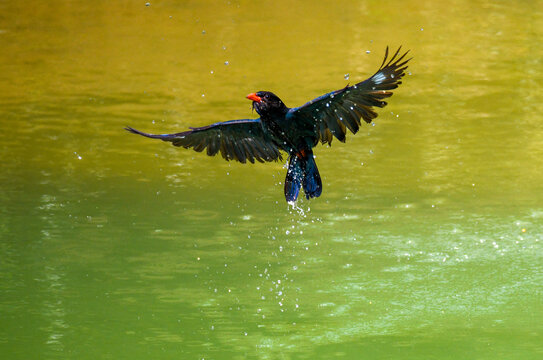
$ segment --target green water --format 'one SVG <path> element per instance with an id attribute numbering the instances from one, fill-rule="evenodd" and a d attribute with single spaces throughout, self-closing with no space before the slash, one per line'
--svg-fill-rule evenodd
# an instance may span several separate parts
<path id="1" fill-rule="evenodd" d="M 543 9 L 541 1 L 359 2 L 150 1 L 74 1 L 0 1 L 0 234 L 0 357 L 7 359 L 543 359 L 542 245 L 543 237 Z M 283 163 L 238 164 L 129 134 L 122 129 L 126 124 L 148 132 L 174 132 L 214 122 L 254 116 L 244 95 L 259 90 L 273 90 L 291 107 L 364 78 L 379 68 L 386 45 L 411 49 L 410 71 L 373 126 L 364 126 L 356 136 L 314 149 L 325 188 L 321 197 L 289 209 L 282 195 Z"/>

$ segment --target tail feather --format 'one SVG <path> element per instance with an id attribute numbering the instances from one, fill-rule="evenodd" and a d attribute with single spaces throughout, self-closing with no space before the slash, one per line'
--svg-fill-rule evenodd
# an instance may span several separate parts
<path id="1" fill-rule="evenodd" d="M 304 178 L 302 183 L 305 194 L 307 199 L 320 196 L 322 192 L 322 182 L 320 176 L 312 151 L 307 154 L 304 165 Z"/>
<path id="2" fill-rule="evenodd" d="M 293 202 L 297 200 L 300 190 L 302 186 L 303 176 L 303 172 L 301 164 L 301 159 L 293 155 L 290 159 L 284 186 L 284 191 L 285 197 L 287 202 Z"/>
<path id="3" fill-rule="evenodd" d="M 322 183 L 318 169 L 311 150 L 306 150 L 291 156 L 285 182 L 285 186 L 284 191 L 287 202 L 292 202 L 297 199 L 301 188 L 303 188 L 307 199 L 320 196 L 322 192 Z"/>

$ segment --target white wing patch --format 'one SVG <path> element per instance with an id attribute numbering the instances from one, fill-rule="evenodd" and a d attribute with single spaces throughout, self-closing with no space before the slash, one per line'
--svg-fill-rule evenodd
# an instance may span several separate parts
<path id="1" fill-rule="evenodd" d="M 381 72 L 379 72 L 373 76 L 373 79 L 372 79 L 375 84 L 381 84 L 385 79 L 386 81 L 386 75 L 385 75 Z"/>

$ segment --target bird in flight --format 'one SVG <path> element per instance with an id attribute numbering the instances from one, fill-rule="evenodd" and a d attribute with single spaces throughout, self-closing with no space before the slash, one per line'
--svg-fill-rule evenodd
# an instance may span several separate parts
<path id="1" fill-rule="evenodd" d="M 236 160 L 242 163 L 258 161 L 267 162 L 282 160 L 281 150 L 287 153 L 289 163 L 284 186 L 284 194 L 287 202 L 295 202 L 302 188 L 307 199 L 320 196 L 322 192 L 322 183 L 312 150 L 319 142 L 331 144 L 333 137 L 344 143 L 347 129 L 355 135 L 361 125 L 361 119 L 368 123 L 378 116 L 373 107 L 382 108 L 388 104 L 384 100 L 392 95 L 392 90 L 398 87 L 405 72 L 409 59 L 405 59 L 408 52 L 400 53 L 401 47 L 390 58 L 387 46 L 383 62 L 375 74 L 362 82 L 333 91 L 316 98 L 299 107 L 288 108 L 279 97 L 268 91 L 260 91 L 247 95 L 260 118 L 233 120 L 215 123 L 207 126 L 191 128 L 187 131 L 171 134 L 148 134 L 130 127 L 124 128 L 129 131 L 146 137 L 170 142 L 175 146 L 193 149 L 199 153 L 206 149 L 207 155 L 212 156 L 220 152 L 225 161 Z"/>

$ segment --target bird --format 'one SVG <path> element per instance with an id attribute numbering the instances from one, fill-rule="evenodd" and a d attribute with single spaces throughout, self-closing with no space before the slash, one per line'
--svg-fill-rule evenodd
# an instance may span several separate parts
<path id="1" fill-rule="evenodd" d="M 393 95 L 391 90 L 396 89 L 402 82 L 408 62 L 413 58 L 405 59 L 410 50 L 401 53 L 401 45 L 389 59 L 389 49 L 387 45 L 382 64 L 372 76 L 365 80 L 322 95 L 298 107 L 290 108 L 276 95 L 269 91 L 260 91 L 248 94 L 246 98 L 252 101 L 252 107 L 260 118 L 224 121 L 201 127 L 191 127 L 186 131 L 170 134 L 149 134 L 127 126 L 124 130 L 150 138 L 170 142 L 176 147 L 191 148 L 198 152 L 206 151 L 207 155 L 213 156 L 220 152 L 225 161 L 236 160 L 243 163 L 283 161 L 282 152 L 288 155 L 288 168 L 284 184 L 284 195 L 287 203 L 295 203 L 302 188 L 307 199 L 319 197 L 323 190 L 322 182 L 313 153 L 313 148 L 320 143 L 331 145 L 333 137 L 345 143 L 347 130 L 354 134 L 360 130 L 361 120 L 369 124 L 377 117 L 374 107 L 382 108 L 388 104 L 383 100 Z"/>

